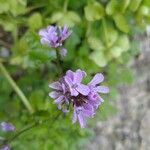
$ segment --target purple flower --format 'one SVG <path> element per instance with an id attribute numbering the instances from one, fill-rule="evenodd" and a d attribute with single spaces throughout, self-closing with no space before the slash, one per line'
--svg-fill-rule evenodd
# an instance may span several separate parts
<path id="1" fill-rule="evenodd" d="M 100 73 L 96 74 L 93 78 L 88 84 L 90 91 L 88 96 L 90 104 L 91 103 L 95 108 L 99 108 L 98 107 L 101 103 L 102 102 L 104 101 L 100 96 L 98 93 L 107 93 L 109 92 L 109 88 L 105 86 L 98 86 L 98 84 L 99 84 L 104 80 L 104 76 Z"/>
<path id="2" fill-rule="evenodd" d="M 72 32 L 71 32 L 67 26 L 63 26 L 65 27 L 59 27 L 60 38 L 60 42 L 62 42 L 68 38 Z"/>
<path id="3" fill-rule="evenodd" d="M 61 81 L 54 82 L 50 84 L 49 83 L 49 87 L 55 90 L 56 91 L 54 91 L 50 93 L 49 94 L 50 97 L 56 100 L 53 102 L 58 105 L 58 109 L 61 109 L 65 112 L 69 112 L 68 111 L 65 105 L 63 105 L 64 104 L 69 104 L 69 102 L 67 94 L 67 90 L 65 84 L 64 82 L 63 84 L 63 79 L 59 80 Z M 62 106 L 62 105 L 64 106 L 62 109 Z"/>
<path id="4" fill-rule="evenodd" d="M 80 127 L 83 128 L 87 125 L 86 124 L 87 118 L 90 118 L 94 116 L 96 110 L 103 100 L 100 96 L 99 93 L 108 93 L 109 91 L 108 87 L 104 86 L 99 86 L 100 83 L 104 80 L 104 76 L 103 75 L 99 73 L 95 75 L 91 81 L 86 85 L 85 85 L 81 83 L 86 74 L 85 72 L 79 69 L 74 72 L 70 70 L 68 70 L 64 76 L 58 81 L 49 84 L 49 87 L 55 90 L 48 94 L 51 98 L 55 99 L 54 102 L 55 103 L 57 104 L 59 109 L 62 109 L 62 111 L 67 112 L 69 111 L 67 107 L 71 105 L 73 108 L 72 124 L 78 121 L 79 121 Z"/>
<path id="5" fill-rule="evenodd" d="M 90 91 L 88 86 L 81 83 L 81 82 L 83 78 L 86 74 L 85 72 L 80 70 L 79 68 L 76 72 L 74 72 L 70 70 L 66 72 L 66 76 L 64 77 L 65 81 L 67 84 L 69 88 L 69 90 L 71 94 L 71 96 L 77 96 L 80 92 L 82 95 L 86 95 L 84 96 L 88 95 L 89 91 Z"/>
<path id="6" fill-rule="evenodd" d="M 41 38 L 41 44 L 46 44 L 50 47 L 54 48 L 62 46 L 62 44 L 66 38 L 67 39 L 70 36 L 71 32 L 68 28 L 67 26 L 62 27 L 54 26 L 51 25 L 46 28 L 45 29 L 41 29 L 39 32 L 39 34 Z"/>
<path id="7" fill-rule="evenodd" d="M 10 150 L 10 149 L 9 145 L 6 145 L 1 148 L 0 149 L 1 150 Z"/>
<path id="8" fill-rule="evenodd" d="M 86 122 L 87 118 L 92 117 L 95 115 L 94 109 L 93 108 L 90 104 L 86 103 L 83 103 L 83 105 L 79 106 L 74 105 L 74 109 L 73 107 L 74 111 L 73 109 L 72 123 L 74 123 L 78 120 L 80 124 L 80 127 L 83 128 L 86 126 Z"/>
<path id="9" fill-rule="evenodd" d="M 10 123 L 5 122 L 1 122 L 0 124 L 0 128 L 4 131 L 14 131 L 15 129 L 15 127 Z"/>

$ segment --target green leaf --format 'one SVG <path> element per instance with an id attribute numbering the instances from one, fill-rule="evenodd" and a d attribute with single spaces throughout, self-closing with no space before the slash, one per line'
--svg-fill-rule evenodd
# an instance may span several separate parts
<path id="1" fill-rule="evenodd" d="M 103 30 L 101 32 L 102 36 L 101 34 L 101 39 L 104 41 L 102 42 L 106 44 L 105 45 L 108 49 L 109 48 L 112 46 L 113 46 L 113 45 L 116 41 L 118 37 L 118 33 L 116 29 L 115 31 L 114 27 L 113 29 L 112 26 L 107 26 L 106 30 L 107 34 L 107 43 L 106 43 L 106 39 L 103 37 L 106 37 L 105 34 L 105 32 L 103 28 L 102 27 Z"/>
<path id="2" fill-rule="evenodd" d="M 129 5 L 131 0 L 122 0 L 120 5 L 120 9 L 123 14 Z"/>
<path id="3" fill-rule="evenodd" d="M 0 25 L 2 25 L 5 31 L 11 32 L 16 29 L 16 23 L 11 20 L 1 20 L 0 18 Z"/>
<path id="4" fill-rule="evenodd" d="M 112 57 L 117 58 L 121 56 L 122 51 L 121 47 L 117 46 L 112 47 L 110 50 L 110 54 L 111 52 Z"/>
<path id="5" fill-rule="evenodd" d="M 112 15 L 116 13 L 118 10 L 118 6 L 120 3 L 116 0 L 112 0 L 110 1 L 109 1 L 106 7 L 106 12 L 108 15 Z"/>
<path id="6" fill-rule="evenodd" d="M 1 0 L 0 5 L 0 14 L 8 11 L 9 9 L 9 2 L 6 0 Z"/>
<path id="7" fill-rule="evenodd" d="M 101 51 L 97 51 L 93 52 L 90 56 L 90 59 L 94 61 L 98 66 L 103 67 L 107 65 L 107 61 L 103 52 Z"/>
<path id="8" fill-rule="evenodd" d="M 51 18 L 51 20 L 50 18 L 51 23 L 55 23 L 62 19 L 64 15 L 63 12 L 54 12 L 54 13 Z"/>
<path id="9" fill-rule="evenodd" d="M 122 50 L 123 51 L 125 51 L 129 50 L 130 46 L 130 44 L 129 39 L 127 35 L 120 35 L 117 41 L 116 40 L 116 45 L 120 47 Z"/>
<path id="10" fill-rule="evenodd" d="M 103 6 L 99 3 L 97 2 L 93 2 L 95 3 L 89 4 L 86 6 L 85 6 L 84 10 L 86 19 L 89 21 L 101 20 L 100 19 L 104 16 L 104 10 Z"/>
<path id="11" fill-rule="evenodd" d="M 65 12 L 57 12 L 53 14 L 50 21 L 52 22 L 50 23 L 57 23 L 61 25 L 66 25 L 66 24 L 71 27 L 72 27 L 76 24 L 80 22 L 81 20 L 80 16 L 75 12 L 73 11 L 69 11 L 67 12 L 63 13 Z"/>
<path id="12" fill-rule="evenodd" d="M 10 8 L 10 12 L 15 16 L 19 15 L 20 14 L 24 14 L 26 12 L 27 0 L 13 0 L 9 1 Z"/>
<path id="13" fill-rule="evenodd" d="M 100 50 L 104 49 L 104 46 L 101 40 L 95 37 L 92 37 L 92 36 L 88 38 L 88 42 L 91 49 L 96 50 Z"/>
<path id="14" fill-rule="evenodd" d="M 140 3 L 143 1 L 141 0 L 131 0 L 129 7 L 130 10 L 134 12 L 137 10 L 140 5 Z"/>
<path id="15" fill-rule="evenodd" d="M 128 33 L 129 32 L 129 28 L 127 23 L 123 15 L 119 14 L 117 14 L 114 18 L 115 23 L 118 28 L 123 32 Z"/>
<path id="16" fill-rule="evenodd" d="M 28 20 L 28 24 L 31 30 L 32 28 L 32 30 L 39 29 L 41 26 L 42 28 L 42 17 L 40 13 L 33 13 Z"/>
<path id="17" fill-rule="evenodd" d="M 147 5 L 144 5 L 140 6 L 140 7 L 138 11 L 138 15 L 144 16 L 148 16 L 149 15 L 150 17 L 150 7 L 146 6 Z"/>

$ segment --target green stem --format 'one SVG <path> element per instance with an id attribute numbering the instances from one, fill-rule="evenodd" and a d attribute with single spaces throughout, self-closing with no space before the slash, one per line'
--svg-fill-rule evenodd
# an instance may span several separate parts
<path id="1" fill-rule="evenodd" d="M 102 25 L 104 32 L 104 36 L 106 47 L 108 47 L 108 41 L 109 43 L 108 39 L 107 28 L 105 18 L 103 18 L 102 21 Z"/>
<path id="2" fill-rule="evenodd" d="M 61 61 L 61 57 L 59 51 L 59 49 L 56 49 L 56 53 L 57 59 L 56 57 L 57 61 L 57 64 L 60 76 L 63 72 L 63 69 Z"/>
<path id="3" fill-rule="evenodd" d="M 58 113 L 52 120 L 50 119 L 52 118 L 48 118 L 44 120 L 41 122 L 40 121 L 38 122 L 32 123 L 34 124 L 29 125 L 23 129 L 21 130 L 10 138 L 4 141 L 2 145 L 0 145 L 1 146 L 11 143 L 13 141 L 21 135 L 27 131 L 28 131 L 34 128 L 43 124 L 51 120 L 51 121 L 52 122 L 50 127 L 52 127 L 52 126 L 56 120 L 57 120 L 61 113 Z"/>
<path id="4" fill-rule="evenodd" d="M 0 69 L 7 80 L 18 95 L 19 96 L 23 103 L 31 114 L 34 112 L 34 111 L 31 105 L 27 99 L 24 94 L 20 89 L 12 78 L 9 74 L 4 65 L 0 62 Z"/>
<path id="5" fill-rule="evenodd" d="M 67 9 L 69 0 L 65 0 L 63 10 L 64 8 L 64 12 L 67 12 Z"/>

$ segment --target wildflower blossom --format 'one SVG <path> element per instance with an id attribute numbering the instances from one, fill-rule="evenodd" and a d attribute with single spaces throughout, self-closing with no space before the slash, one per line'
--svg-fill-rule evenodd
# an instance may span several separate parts
<path id="1" fill-rule="evenodd" d="M 15 129 L 14 125 L 10 123 L 6 122 L 1 122 L 0 125 L 0 129 L 4 131 L 8 131 L 6 132 L 10 131 L 14 131 Z M 10 150 L 10 146 L 8 145 L 2 145 L 2 147 L 0 147 L 0 150 Z M 0 137 L 0 140 L 3 141 L 6 139 L 4 137 Z"/>
<path id="2" fill-rule="evenodd" d="M 10 146 L 8 145 L 6 145 L 1 148 L 0 149 L 1 150 L 10 150 Z"/>
<path id="3" fill-rule="evenodd" d="M 1 122 L 0 124 L 0 128 L 4 131 L 14 131 L 15 129 L 15 127 L 10 123 L 5 122 Z"/>
<path id="4" fill-rule="evenodd" d="M 94 117 L 95 113 L 96 110 L 103 100 L 100 96 L 99 93 L 107 93 L 109 92 L 109 88 L 105 86 L 99 86 L 100 83 L 104 80 L 104 76 L 103 75 L 99 73 L 95 75 L 91 81 L 86 85 L 82 83 L 82 79 L 86 76 L 86 73 L 83 71 L 79 69 L 74 72 L 70 70 L 69 69 L 66 73 L 59 81 L 51 83 L 49 86 L 51 88 L 55 91 L 53 91 L 50 93 L 49 94 L 50 97 L 55 99 L 54 102 L 55 103 L 57 104 L 59 109 L 61 109 L 66 112 L 70 111 L 67 109 L 69 105 L 72 105 L 73 108 L 72 123 L 79 121 L 80 127 L 83 128 L 86 126 L 87 117 L 88 118 Z"/>
<path id="5" fill-rule="evenodd" d="M 41 38 L 41 44 L 45 44 L 52 48 L 54 48 L 61 47 L 63 42 L 70 36 L 71 32 L 67 26 L 61 27 L 49 25 L 48 27 L 40 30 L 39 33 L 39 34 Z M 67 52 L 67 50 L 63 48 L 61 48 L 60 53 L 63 56 L 65 56 Z"/>

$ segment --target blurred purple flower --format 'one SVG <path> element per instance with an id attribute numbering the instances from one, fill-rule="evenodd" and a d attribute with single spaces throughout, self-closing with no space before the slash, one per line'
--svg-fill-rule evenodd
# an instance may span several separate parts
<path id="1" fill-rule="evenodd" d="M 60 79 L 60 81 L 54 82 L 50 84 L 49 83 L 49 87 L 55 90 L 56 91 L 54 91 L 50 93 L 49 94 L 50 97 L 56 100 L 54 102 L 56 105 L 57 103 L 58 109 L 62 109 L 64 112 L 68 112 L 68 111 L 65 105 L 63 106 L 65 107 L 62 107 L 64 103 L 65 104 L 69 104 L 69 102 L 67 94 L 67 90 L 65 84 L 64 82 L 63 84 L 63 79 Z"/>
<path id="2" fill-rule="evenodd" d="M 49 25 L 48 27 L 40 30 L 39 33 L 39 34 L 41 38 L 41 44 L 46 44 L 51 47 L 54 48 L 62 46 L 62 44 L 66 38 L 67 39 L 70 36 L 71 32 L 67 26 L 61 27 Z"/>
<path id="3" fill-rule="evenodd" d="M 4 131 L 14 131 L 15 129 L 15 127 L 10 123 L 5 122 L 1 122 L 0 124 L 0 128 Z"/>
<path id="4" fill-rule="evenodd" d="M 1 148 L 0 149 L 1 150 L 10 150 L 10 149 L 9 145 L 6 145 Z"/>
<path id="5" fill-rule="evenodd" d="M 66 73 L 59 81 L 51 83 L 49 86 L 51 88 L 55 90 L 48 95 L 56 100 L 53 102 L 57 104 L 59 109 L 61 109 L 65 112 L 68 112 L 68 106 L 72 104 L 73 110 L 72 123 L 74 123 L 77 121 L 79 121 L 80 127 L 83 128 L 86 126 L 86 122 L 87 118 L 90 118 L 94 116 L 96 110 L 103 100 L 99 95 L 99 93 L 108 93 L 109 91 L 108 87 L 104 86 L 100 86 L 97 84 L 99 84 L 104 80 L 104 76 L 103 75 L 99 73 L 95 75 L 91 81 L 86 85 L 82 84 L 81 82 L 84 77 L 85 77 L 86 73 L 83 71 L 79 69 L 74 72 L 70 70 L 69 69 Z"/>
<path id="6" fill-rule="evenodd" d="M 100 73 L 97 73 L 93 78 L 88 84 L 90 91 L 89 96 L 88 94 L 89 103 L 90 103 L 92 104 L 94 108 L 98 108 L 98 107 L 101 103 L 102 102 L 104 101 L 99 95 L 98 93 L 107 93 L 109 92 L 109 88 L 105 86 L 98 86 L 98 84 L 99 84 L 104 80 L 104 76 Z"/>

